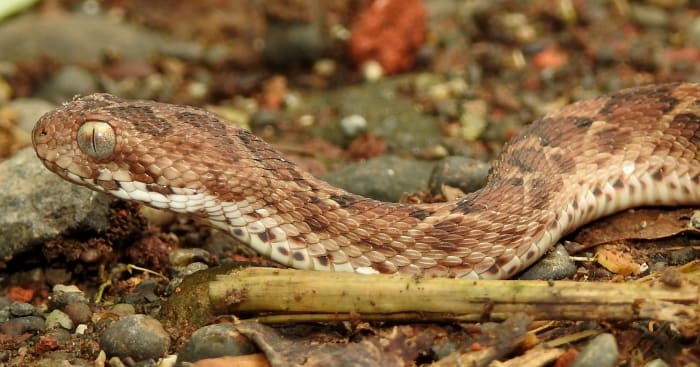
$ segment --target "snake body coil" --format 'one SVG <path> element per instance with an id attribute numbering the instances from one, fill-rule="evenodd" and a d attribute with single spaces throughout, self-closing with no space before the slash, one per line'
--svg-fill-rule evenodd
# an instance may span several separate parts
<path id="1" fill-rule="evenodd" d="M 126 100 L 102 93 L 78 98 L 41 117 L 33 131 L 33 141 L 38 156 L 49 169 L 69 181 L 128 200 L 199 217 L 234 236 L 275 261 L 295 268 L 366 273 L 406 273 L 465 278 L 508 278 L 538 260 L 559 238 L 585 223 L 623 209 L 646 205 L 700 204 L 700 85 L 687 83 L 640 87 L 570 105 L 531 124 L 512 140 L 495 163 L 486 187 L 459 200 L 447 203 L 414 205 L 381 202 L 345 192 L 301 171 L 262 140 L 208 112 L 197 108 L 144 101 Z"/>

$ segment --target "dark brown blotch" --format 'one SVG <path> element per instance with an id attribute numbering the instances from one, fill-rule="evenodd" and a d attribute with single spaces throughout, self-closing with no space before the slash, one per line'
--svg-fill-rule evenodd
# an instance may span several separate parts
<path id="1" fill-rule="evenodd" d="M 374 269 L 383 274 L 389 274 L 394 273 L 395 269 L 392 265 L 385 262 L 380 262 L 376 263 L 373 263 L 372 266 Z"/>
<path id="2" fill-rule="evenodd" d="M 552 194 L 551 187 L 562 187 L 561 178 L 548 177 L 546 178 L 532 178 L 530 188 L 528 192 L 529 195 L 532 200 L 532 206 L 536 209 L 547 209 Z"/>
<path id="3" fill-rule="evenodd" d="M 330 198 L 332 200 L 339 204 L 341 208 L 346 208 L 350 206 L 357 201 L 357 197 L 350 195 L 331 195 Z"/>
<path id="4" fill-rule="evenodd" d="M 513 178 L 508 181 L 508 184 L 515 187 L 520 187 L 522 186 L 524 182 L 522 178 L 520 177 L 516 177 L 518 178 Z"/>
<path id="5" fill-rule="evenodd" d="M 157 137 L 161 137 L 170 134 L 173 128 L 171 123 L 165 119 L 157 116 L 152 107 L 140 105 L 127 105 L 111 107 L 106 109 L 110 115 L 122 120 L 131 122 L 136 130 L 142 133 Z"/>
<path id="6" fill-rule="evenodd" d="M 299 251 L 294 251 L 292 255 L 293 259 L 297 261 L 303 261 L 305 258 L 305 256 L 303 252 Z"/>
<path id="7" fill-rule="evenodd" d="M 536 171 L 536 166 L 540 161 L 542 156 L 541 151 L 537 150 L 533 148 L 524 148 L 514 150 L 511 155 L 509 161 L 511 165 L 519 169 L 520 172 L 524 173 L 528 173 Z"/>
<path id="8" fill-rule="evenodd" d="M 620 189 L 624 188 L 624 184 L 622 180 L 620 179 L 616 179 L 613 183 L 614 184 L 612 186 L 616 189 Z"/>
<path id="9" fill-rule="evenodd" d="M 536 257 L 536 252 L 533 248 L 526 253 L 526 259 L 530 260 Z"/>
<path id="10" fill-rule="evenodd" d="M 413 211 L 408 214 L 409 216 L 420 220 L 423 220 L 432 214 L 431 212 L 423 209 L 418 209 Z"/>
<path id="11" fill-rule="evenodd" d="M 665 114 L 669 112 L 678 104 L 679 100 L 670 94 L 676 87 L 678 83 L 673 84 L 660 85 L 654 85 L 624 90 L 610 95 L 606 103 L 598 112 L 602 115 L 609 115 L 615 113 L 619 108 L 628 109 L 633 106 L 652 106 L 661 113 Z M 662 105 L 657 107 L 657 104 Z"/>
<path id="12" fill-rule="evenodd" d="M 658 182 L 662 180 L 664 175 L 663 174 L 663 170 L 661 169 L 659 169 L 657 170 L 651 174 L 652 179 Z"/>
<path id="13" fill-rule="evenodd" d="M 434 225 L 434 228 L 442 230 L 449 232 L 453 231 L 462 222 L 462 218 L 461 217 L 457 217 L 455 218 L 451 218 L 447 220 L 442 221 Z"/>
<path id="14" fill-rule="evenodd" d="M 697 114 L 689 113 L 682 113 L 675 116 L 674 117 L 670 124 L 670 128 L 674 129 L 680 132 L 683 137 L 690 139 L 700 134 L 700 118 Z"/>
<path id="15" fill-rule="evenodd" d="M 111 191 L 117 190 L 120 188 L 120 184 L 118 181 L 114 180 L 95 180 L 95 183 L 100 186 L 106 190 Z"/>
<path id="16" fill-rule="evenodd" d="M 595 120 L 591 118 L 587 117 L 580 117 L 572 116 L 565 118 L 567 122 L 571 123 L 578 128 L 582 129 L 586 129 L 592 125 Z"/>
<path id="17" fill-rule="evenodd" d="M 314 217 L 306 218 L 305 222 L 309 225 L 309 227 L 315 231 L 320 231 L 325 230 L 328 226 L 329 222 L 321 220 L 324 218 L 316 216 L 318 217 Z"/>
<path id="18" fill-rule="evenodd" d="M 329 264 L 329 259 L 327 255 L 320 255 L 322 256 L 318 256 L 317 259 L 321 266 L 327 267 Z"/>
<path id="19" fill-rule="evenodd" d="M 174 194 L 173 190 L 168 186 L 156 184 L 147 184 L 145 189 L 151 192 L 154 192 L 162 194 L 166 196 Z"/>

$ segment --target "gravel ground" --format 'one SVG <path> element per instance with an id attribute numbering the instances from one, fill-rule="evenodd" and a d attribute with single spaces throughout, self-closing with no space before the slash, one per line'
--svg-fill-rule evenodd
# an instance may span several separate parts
<path id="1" fill-rule="evenodd" d="M 198 293 L 195 277 L 207 279 L 242 262 L 275 267 L 225 236 L 187 219 L 114 200 L 64 182 L 45 171 L 31 150 L 29 134 L 38 115 L 78 94 L 102 91 L 128 97 L 204 106 L 268 140 L 305 169 L 351 191 L 385 200 L 440 201 L 481 186 L 490 162 L 525 123 L 571 102 L 640 84 L 700 80 L 700 3 L 680 0 L 614 1 L 545 0 L 519 1 L 387 1 L 386 8 L 371 6 L 371 0 L 186 2 L 118 0 L 92 1 L 46 0 L 0 21 L 0 186 L 0 335 L 0 366 L 165 366 L 200 361 L 198 366 L 234 365 L 244 359 L 253 365 L 427 365 L 460 353 L 494 352 L 478 361 L 505 360 L 532 354 L 542 342 L 562 341 L 562 354 L 531 365 L 584 366 L 632 366 L 700 365 L 698 334 L 686 335 L 666 323 L 589 321 L 532 322 L 518 317 L 502 323 L 373 323 L 363 322 L 299 323 L 270 327 L 245 319 L 245 315 L 212 316 L 194 306 L 183 311 L 190 319 L 172 318 L 172 295 Z M 529 276 L 541 279 L 557 278 L 622 282 L 698 258 L 698 241 L 687 230 L 692 210 L 674 215 L 684 219 L 667 231 L 653 230 L 635 243 L 624 229 L 610 253 L 635 255 L 628 262 L 645 265 L 635 276 L 617 273 L 592 261 L 573 262 L 563 247 L 554 252 L 554 265 Z M 635 228 L 663 215 L 635 211 L 621 221 L 603 220 L 611 228 Z M 590 230 L 585 243 L 596 243 L 602 235 Z M 587 249 L 579 257 L 592 256 L 596 250 Z"/>

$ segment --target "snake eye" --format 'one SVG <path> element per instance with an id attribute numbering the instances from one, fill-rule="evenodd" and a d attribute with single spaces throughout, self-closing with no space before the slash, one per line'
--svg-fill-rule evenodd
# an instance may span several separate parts
<path id="1" fill-rule="evenodd" d="M 108 158 L 113 154 L 116 144 L 116 137 L 114 129 L 106 122 L 90 120 L 83 123 L 78 130 L 77 141 L 80 150 L 88 156 L 97 160 L 102 160 Z"/>

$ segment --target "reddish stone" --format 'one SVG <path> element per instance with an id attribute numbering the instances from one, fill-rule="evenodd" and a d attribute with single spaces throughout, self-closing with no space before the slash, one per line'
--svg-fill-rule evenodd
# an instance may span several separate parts
<path id="1" fill-rule="evenodd" d="M 370 60 L 376 60 L 382 67 L 385 74 L 392 74 L 407 70 L 411 68 L 420 47 L 425 39 L 427 26 L 426 27 L 427 12 L 421 0 L 375 0 L 370 6 L 359 14 L 351 26 L 351 37 L 349 41 L 350 55 L 357 65 L 361 65 Z"/>
<path id="2" fill-rule="evenodd" d="M 19 302 L 23 302 L 27 303 L 31 301 L 35 294 L 35 290 L 31 289 L 22 288 L 17 286 L 14 286 L 9 289 L 5 297 L 13 301 Z"/>

